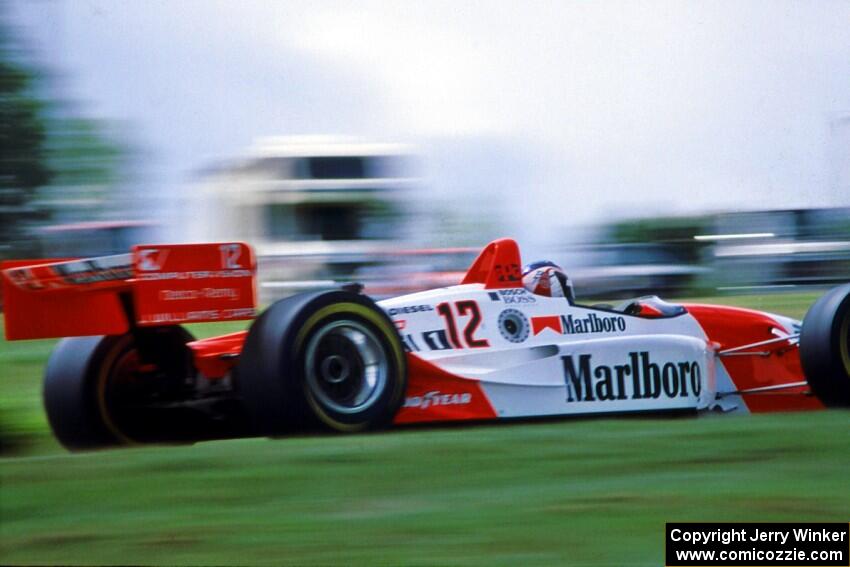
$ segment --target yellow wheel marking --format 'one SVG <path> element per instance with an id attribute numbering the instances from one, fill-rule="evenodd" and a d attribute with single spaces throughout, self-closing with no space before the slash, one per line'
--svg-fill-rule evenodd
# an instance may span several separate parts
<path id="1" fill-rule="evenodd" d="M 309 332 L 323 319 L 333 315 L 341 313 L 357 315 L 375 325 L 389 342 L 391 351 L 390 355 L 394 357 L 396 366 L 403 375 L 405 367 L 404 353 L 400 346 L 399 342 L 391 339 L 396 331 L 380 314 L 365 306 L 355 303 L 337 303 L 320 309 L 311 315 L 299 331 L 295 340 L 295 352 L 300 353 L 301 348 Z M 319 418 L 328 425 L 338 430 L 352 432 L 365 429 L 366 423 L 354 424 L 348 424 L 337 421 L 327 414 L 322 407 L 318 404 L 304 382 L 304 392 L 309 405 Z M 396 380 L 395 389 L 392 394 L 393 402 L 403 394 L 404 380 Z"/>

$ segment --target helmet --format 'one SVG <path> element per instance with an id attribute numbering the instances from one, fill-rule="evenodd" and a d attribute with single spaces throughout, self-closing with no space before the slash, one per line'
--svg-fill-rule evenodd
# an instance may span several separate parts
<path id="1" fill-rule="evenodd" d="M 544 260 L 532 263 L 524 267 L 522 273 L 522 279 L 524 287 L 534 294 L 551 297 L 565 297 L 570 303 L 574 303 L 574 291 L 571 283 L 563 269 L 553 262 Z"/>

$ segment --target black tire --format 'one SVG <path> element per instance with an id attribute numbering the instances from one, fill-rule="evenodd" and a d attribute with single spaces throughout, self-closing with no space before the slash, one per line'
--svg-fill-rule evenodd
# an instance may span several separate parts
<path id="1" fill-rule="evenodd" d="M 49 423 L 55 435 L 62 445 L 71 450 L 81 450 L 162 440 L 167 424 L 143 414 L 143 409 L 128 409 L 127 400 L 116 397 L 116 381 L 138 355 L 140 340 L 147 355 L 146 363 L 156 369 L 144 377 L 152 379 L 144 387 L 179 387 L 191 364 L 187 342 L 193 340 L 191 334 L 177 326 L 145 329 L 134 334 L 66 338 L 59 342 L 51 354 L 45 372 L 43 399 Z"/>
<path id="2" fill-rule="evenodd" d="M 357 431 L 382 427 L 390 422 L 403 401 L 407 383 L 406 359 L 400 338 L 393 323 L 371 299 L 347 290 L 301 294 L 273 303 L 251 326 L 237 368 L 237 387 L 247 413 L 253 418 L 258 435 L 275 435 L 316 425 L 338 431 Z"/>
<path id="3" fill-rule="evenodd" d="M 815 395 L 829 407 L 850 407 L 850 283 L 830 291 L 815 302 L 806 315 L 802 325 L 800 341 L 800 355 L 805 376 Z"/>

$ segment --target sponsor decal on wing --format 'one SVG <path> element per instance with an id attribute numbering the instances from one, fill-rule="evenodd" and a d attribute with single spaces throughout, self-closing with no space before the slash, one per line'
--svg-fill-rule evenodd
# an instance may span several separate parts
<path id="1" fill-rule="evenodd" d="M 10 281 L 19 288 L 32 291 L 69 289 L 79 286 L 96 287 L 100 284 L 107 284 L 133 278 L 132 263 L 132 258 L 130 254 L 123 254 L 88 259 L 56 262 L 32 267 L 11 268 L 6 271 Z"/>
<path id="2" fill-rule="evenodd" d="M 139 246 L 133 247 L 133 259 L 135 270 L 133 282 L 134 304 L 138 324 L 142 326 L 243 319 L 255 316 L 256 292 L 254 282 L 256 263 L 250 248 L 243 243 L 210 243 L 206 244 Z"/>

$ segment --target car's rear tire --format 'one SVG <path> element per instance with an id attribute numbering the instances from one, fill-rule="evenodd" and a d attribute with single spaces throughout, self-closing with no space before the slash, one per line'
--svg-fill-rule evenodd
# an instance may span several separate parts
<path id="1" fill-rule="evenodd" d="M 338 431 L 356 431 L 378 428 L 389 423 L 401 405 L 407 385 L 406 360 L 401 341 L 391 320 L 370 298 L 346 291 L 331 291 L 302 294 L 279 301 L 268 308 L 252 325 L 241 354 L 237 374 L 237 387 L 247 411 L 253 418 L 260 435 L 275 435 L 316 425 Z"/>
<path id="2" fill-rule="evenodd" d="M 850 284 L 846 284 L 830 291 L 815 302 L 806 315 L 803 321 L 800 340 L 800 355 L 805 376 L 814 394 L 829 407 L 850 407 Z"/>
<path id="3" fill-rule="evenodd" d="M 171 424 L 155 418 L 144 406 L 145 399 L 162 395 L 166 389 L 179 389 L 191 366 L 187 342 L 193 340 L 191 334 L 179 327 L 159 327 L 117 336 L 99 336 L 67 338 L 60 341 L 51 354 L 45 372 L 43 399 L 50 426 L 60 443 L 70 450 L 82 450 L 164 440 L 172 433 Z M 148 356 L 144 361 L 140 354 L 140 342 Z"/>

